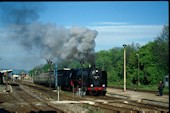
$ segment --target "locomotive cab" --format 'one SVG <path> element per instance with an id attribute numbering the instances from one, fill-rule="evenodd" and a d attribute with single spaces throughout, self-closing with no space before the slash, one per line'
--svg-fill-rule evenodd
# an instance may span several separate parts
<path id="1" fill-rule="evenodd" d="M 65 68 L 61 70 L 58 70 L 57 74 L 58 72 L 58 85 L 62 87 L 60 88 L 63 90 L 71 90 L 70 82 L 72 73 L 72 69 L 65 69 Z"/>

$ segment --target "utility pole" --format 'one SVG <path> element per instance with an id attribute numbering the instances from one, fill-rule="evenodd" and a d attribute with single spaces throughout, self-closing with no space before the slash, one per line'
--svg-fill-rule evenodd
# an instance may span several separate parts
<path id="1" fill-rule="evenodd" d="M 139 71 L 139 54 L 136 54 L 138 58 L 138 86 L 140 86 L 140 82 Z"/>
<path id="2" fill-rule="evenodd" d="M 58 70 L 57 72 L 58 68 L 58 65 L 56 64 L 54 64 L 54 70 L 55 82 L 55 89 L 59 88 L 58 87 Z"/>
<path id="3" fill-rule="evenodd" d="M 84 88 L 83 83 L 83 77 L 84 67 L 83 63 L 84 65 L 84 58 L 79 61 L 82 67 L 81 78 L 82 83 L 81 90 L 81 96 L 83 96 L 83 91 L 84 90 L 83 86 Z"/>
<path id="4" fill-rule="evenodd" d="M 126 90 L 126 46 L 128 45 L 125 44 L 123 45 L 124 49 L 124 93 Z"/>

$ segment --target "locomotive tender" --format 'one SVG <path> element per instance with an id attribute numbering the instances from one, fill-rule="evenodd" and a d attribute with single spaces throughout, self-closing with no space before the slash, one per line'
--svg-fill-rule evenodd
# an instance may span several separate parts
<path id="1" fill-rule="evenodd" d="M 107 75 L 106 71 L 102 71 L 95 68 L 91 68 L 75 69 L 64 68 L 64 69 L 57 70 L 58 82 L 57 82 L 59 87 L 60 86 L 62 90 L 68 90 L 76 92 L 81 88 L 82 91 L 89 95 L 105 95 L 107 91 L 106 92 L 107 84 Z M 48 73 L 43 73 L 39 75 L 33 76 L 33 79 L 34 83 L 39 84 L 47 85 L 53 87 L 55 86 L 55 78 L 54 73 L 50 72 Z"/>

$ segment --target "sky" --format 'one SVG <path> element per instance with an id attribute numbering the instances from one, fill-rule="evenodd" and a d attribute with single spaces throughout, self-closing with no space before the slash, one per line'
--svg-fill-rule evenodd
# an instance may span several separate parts
<path id="1" fill-rule="evenodd" d="M 45 64 L 47 62 L 38 54 L 37 50 L 29 51 L 22 46 L 18 40 L 20 38 L 14 39 L 9 38 L 14 30 L 9 30 L 6 26 L 14 23 L 16 16 L 18 24 L 30 24 L 38 21 L 41 25 L 60 26 L 56 28 L 64 27 L 65 29 L 69 29 L 76 26 L 84 27 L 93 31 L 97 31 L 97 35 L 95 38 L 95 46 L 94 50 L 97 52 L 101 50 L 108 50 L 115 47 L 122 47 L 123 44 L 139 43 L 142 46 L 155 39 L 161 32 L 164 25 L 169 25 L 169 8 L 168 1 L 127 1 L 129 2 L 122 1 L 118 1 L 114 2 L 110 1 L 106 2 L 98 1 L 92 2 L 88 1 L 84 2 L 80 2 L 76 1 L 77 2 L 0 2 L 0 46 L 1 50 L 0 57 L 0 69 L 24 69 L 29 70 L 41 64 Z M 26 13 L 15 15 L 11 12 L 16 7 L 21 10 L 22 8 L 29 7 L 33 9 L 31 13 Z M 31 16 L 33 17 L 26 20 L 24 17 L 27 17 Z M 22 22 L 23 19 L 27 23 Z"/>

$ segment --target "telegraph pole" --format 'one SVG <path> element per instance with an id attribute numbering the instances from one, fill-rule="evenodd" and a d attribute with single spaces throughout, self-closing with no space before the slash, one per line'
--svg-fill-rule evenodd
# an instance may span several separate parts
<path id="1" fill-rule="evenodd" d="M 124 93 L 126 90 L 126 46 L 128 45 L 125 44 L 123 45 L 124 49 Z"/>
<path id="2" fill-rule="evenodd" d="M 54 64 L 54 70 L 55 82 L 55 89 L 59 88 L 58 87 L 58 75 L 57 71 L 58 69 L 58 65 L 56 64 Z"/>
<path id="3" fill-rule="evenodd" d="M 136 54 L 138 58 L 138 86 L 140 86 L 140 82 L 139 71 L 139 54 Z"/>

